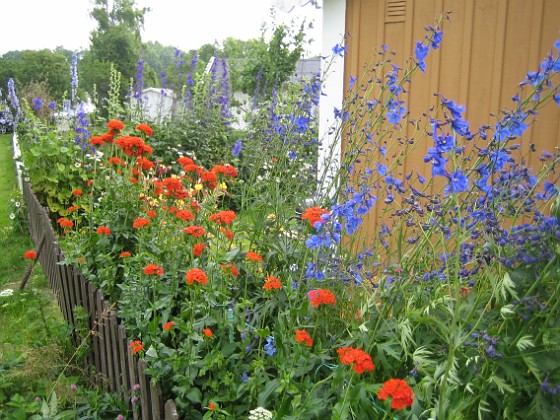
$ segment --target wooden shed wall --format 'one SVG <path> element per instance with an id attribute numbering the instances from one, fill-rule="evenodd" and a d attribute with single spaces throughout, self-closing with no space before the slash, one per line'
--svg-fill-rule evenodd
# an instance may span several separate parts
<path id="1" fill-rule="evenodd" d="M 465 117 L 470 123 L 471 131 L 483 124 L 493 124 L 497 119 L 490 114 L 498 114 L 504 108 L 515 108 L 511 99 L 527 72 L 536 70 L 540 63 L 553 48 L 553 44 L 560 36 L 560 0 L 347 0 L 346 27 L 348 52 L 345 63 L 345 92 L 350 76 L 361 77 L 366 63 L 370 63 L 375 50 L 384 44 L 396 54 L 392 61 L 403 68 L 406 58 L 414 55 L 415 42 L 423 39 L 426 26 L 433 25 L 442 12 L 450 12 L 450 19 L 443 22 L 443 40 L 440 49 L 430 52 L 426 60 L 426 73 L 415 74 L 409 95 L 403 96 L 411 117 L 420 115 L 437 102 L 436 92 L 466 107 Z M 545 150 L 552 152 L 560 145 L 560 108 L 551 102 L 540 111 L 535 122 L 522 139 L 524 149 L 534 142 L 538 152 Z M 433 142 L 424 141 L 405 160 L 402 173 L 418 172 L 426 177 L 430 176 L 430 166 L 424 164 L 423 159 Z M 376 210 L 368 222 L 368 233 L 373 233 L 380 210 Z M 528 161 L 529 166 L 539 165 L 536 156 Z"/>

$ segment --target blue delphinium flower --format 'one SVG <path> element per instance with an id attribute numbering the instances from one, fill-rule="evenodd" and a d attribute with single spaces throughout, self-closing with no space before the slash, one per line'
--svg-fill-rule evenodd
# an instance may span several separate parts
<path id="1" fill-rule="evenodd" d="M 7 83 L 8 89 L 8 98 L 13 110 L 14 110 L 13 115 L 14 113 L 14 119 L 16 123 L 19 118 L 21 114 L 21 109 L 19 103 L 19 102 L 15 89 L 15 84 L 13 78 L 10 78 Z"/>
<path id="2" fill-rule="evenodd" d="M 136 68 L 137 71 L 135 79 L 135 84 L 134 97 L 138 100 L 142 100 L 142 96 L 144 87 L 144 81 L 145 61 L 140 59 L 137 63 Z"/>
<path id="3" fill-rule="evenodd" d="M 43 100 L 40 98 L 35 98 L 33 101 L 33 109 L 34 111 L 38 111 L 42 108 L 43 104 Z"/>
<path id="4" fill-rule="evenodd" d="M 77 52 L 74 52 L 72 56 L 71 64 L 70 68 L 71 80 L 71 101 L 74 102 L 76 98 L 76 93 L 78 86 L 78 68 L 77 70 L 78 62 L 78 56 Z"/>
<path id="5" fill-rule="evenodd" d="M 469 187 L 469 180 L 467 176 L 459 169 L 449 175 L 449 182 L 445 189 L 446 194 L 451 192 L 455 192 L 455 193 L 467 191 Z"/>
<path id="6" fill-rule="evenodd" d="M 275 340 L 273 335 L 266 337 L 266 344 L 264 345 L 264 349 L 267 355 L 272 356 L 277 352 L 275 345 Z"/>
<path id="7" fill-rule="evenodd" d="M 238 139 L 232 149 L 232 154 L 236 157 L 238 157 L 242 149 L 242 140 L 240 139 Z"/>
<path id="8" fill-rule="evenodd" d="M 421 71 L 425 73 L 426 66 L 424 60 L 425 59 L 427 55 L 429 50 L 429 46 L 428 45 L 424 45 L 420 42 L 417 42 L 415 50 L 415 54 L 417 62 L 417 64 Z"/>
<path id="9" fill-rule="evenodd" d="M 85 103 L 81 102 L 78 108 L 77 117 L 77 123 L 75 129 L 76 137 L 75 141 L 77 145 L 78 145 L 84 149 L 88 146 L 88 142 L 90 135 L 88 128 L 89 127 L 89 123 L 86 111 L 85 110 Z"/>
<path id="10" fill-rule="evenodd" d="M 347 46 L 343 45 L 341 45 L 337 43 L 336 45 L 332 47 L 332 51 L 334 54 L 339 56 L 342 57 L 347 53 Z"/>
<path id="11" fill-rule="evenodd" d="M 55 110 L 57 105 L 55 101 L 51 101 L 50 103 L 49 101 L 48 107 L 49 109 L 54 110 Z"/>

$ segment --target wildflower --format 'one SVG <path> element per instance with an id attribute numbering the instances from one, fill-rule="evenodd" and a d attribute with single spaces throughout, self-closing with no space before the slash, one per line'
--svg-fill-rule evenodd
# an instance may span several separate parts
<path id="1" fill-rule="evenodd" d="M 273 416 L 272 412 L 261 407 L 258 407 L 254 409 L 249 411 L 250 416 L 249 414 L 248 420 L 269 420 L 273 418 Z"/>
<path id="2" fill-rule="evenodd" d="M 306 330 L 295 330 L 295 340 L 298 342 L 304 343 L 308 346 L 310 347 L 313 345 L 313 341 L 311 337 L 307 332 Z"/>
<path id="3" fill-rule="evenodd" d="M 206 246 L 203 242 L 194 244 L 193 249 L 193 255 L 197 257 L 201 256 L 202 252 L 206 247 Z"/>
<path id="4" fill-rule="evenodd" d="M 267 355 L 271 356 L 275 354 L 277 351 L 275 345 L 275 340 L 273 335 L 272 335 L 266 338 L 266 344 L 264 345 L 264 349 Z"/>
<path id="5" fill-rule="evenodd" d="M 258 253 L 250 251 L 248 253 L 247 251 L 246 257 L 248 260 L 258 262 L 262 262 L 264 261 L 262 257 Z"/>
<path id="6" fill-rule="evenodd" d="M 112 164 L 121 166 L 125 166 L 126 165 L 124 161 L 118 157 L 112 157 L 107 161 Z"/>
<path id="7" fill-rule="evenodd" d="M 76 392 L 77 390 L 77 385 L 75 384 L 71 384 L 70 388 L 72 392 Z"/>
<path id="8" fill-rule="evenodd" d="M 146 136 L 151 137 L 153 134 L 153 130 L 149 125 L 145 124 L 140 124 L 135 127 L 136 129 L 137 130 L 143 132 Z"/>
<path id="9" fill-rule="evenodd" d="M 194 215 L 190 212 L 187 210 L 178 210 L 175 215 L 179 218 L 186 221 L 194 220 Z"/>
<path id="10" fill-rule="evenodd" d="M 311 290 L 308 294 L 308 296 L 311 306 L 316 307 L 322 304 L 325 305 L 329 304 L 336 305 L 336 299 L 334 294 L 332 291 L 324 289 L 317 289 Z"/>
<path id="11" fill-rule="evenodd" d="M 126 258 L 130 257 L 131 255 L 131 253 L 127 251 L 124 251 L 120 253 L 119 257 L 123 259 Z"/>
<path id="12" fill-rule="evenodd" d="M 214 221 L 218 224 L 224 224 L 229 225 L 235 220 L 236 216 L 235 212 L 231 210 L 227 210 L 214 214 L 212 214 L 209 218 L 210 221 Z"/>
<path id="13" fill-rule="evenodd" d="M 14 290 L 9 288 L 0 292 L 0 297 L 8 297 L 13 295 L 14 294 Z"/>
<path id="14" fill-rule="evenodd" d="M 57 220 L 57 222 L 61 227 L 70 228 L 74 226 L 74 223 L 70 220 L 63 217 L 62 217 Z"/>
<path id="15" fill-rule="evenodd" d="M 29 250 L 25 252 L 24 257 L 25 259 L 29 259 L 34 260 L 37 258 L 37 253 L 33 250 Z"/>
<path id="16" fill-rule="evenodd" d="M 316 222 L 323 223 L 325 221 L 321 216 L 325 214 L 329 214 L 329 211 L 321 208 L 322 207 L 310 207 L 305 210 L 301 217 L 304 220 L 308 219 L 311 227 L 316 227 Z"/>
<path id="17" fill-rule="evenodd" d="M 89 144 L 95 146 L 102 146 L 106 144 L 105 140 L 100 136 L 92 136 L 89 140 Z"/>
<path id="18" fill-rule="evenodd" d="M 131 404 L 134 405 L 138 402 L 139 399 L 138 396 L 132 396 L 131 399 Z"/>
<path id="19" fill-rule="evenodd" d="M 220 232 L 221 232 L 231 241 L 233 240 L 234 236 L 233 232 L 231 230 L 224 228 L 220 228 Z"/>
<path id="20" fill-rule="evenodd" d="M 208 171 L 203 171 L 200 175 L 201 180 L 203 184 L 204 185 L 211 189 L 212 189 L 216 188 L 217 184 L 217 176 L 214 172 Z"/>
<path id="21" fill-rule="evenodd" d="M 196 282 L 206 285 L 208 281 L 208 278 L 204 271 L 198 268 L 193 268 L 188 271 L 185 276 L 188 285 L 192 285 L 195 281 Z"/>
<path id="22" fill-rule="evenodd" d="M 221 264 L 220 266 L 224 272 L 228 273 L 228 272 L 232 274 L 233 276 L 237 278 L 239 276 L 239 272 L 238 270 L 233 263 L 228 263 L 230 264 Z"/>
<path id="23" fill-rule="evenodd" d="M 144 154 L 152 154 L 153 150 L 150 146 L 146 145 L 143 140 L 139 137 L 131 136 L 123 136 L 118 139 L 114 142 L 124 151 L 124 153 L 129 156 L 134 156 L 138 157 Z"/>
<path id="24" fill-rule="evenodd" d="M 177 161 L 181 166 L 194 165 L 195 165 L 194 161 L 189 157 L 185 156 L 182 156 L 178 158 Z"/>
<path id="25" fill-rule="evenodd" d="M 211 172 L 216 173 L 214 174 L 222 173 L 224 176 L 232 178 L 237 176 L 238 174 L 237 170 L 232 166 L 230 165 L 216 165 L 212 168 Z"/>
<path id="26" fill-rule="evenodd" d="M 116 420 L 125 420 L 125 419 L 124 415 L 120 414 L 116 417 Z"/>
<path id="27" fill-rule="evenodd" d="M 164 274 L 163 268 L 157 265 L 153 264 L 148 264 L 143 270 L 144 274 L 151 275 L 155 274 L 160 276 Z"/>
<path id="28" fill-rule="evenodd" d="M 146 158 L 142 156 L 141 156 L 137 158 L 136 165 L 142 169 L 143 170 L 150 170 L 154 168 L 155 166 L 154 162 L 153 162 Z"/>
<path id="29" fill-rule="evenodd" d="M 83 191 L 79 189 L 75 189 L 72 191 L 72 195 L 77 196 L 81 196 L 83 193 Z"/>
<path id="30" fill-rule="evenodd" d="M 132 354 L 136 354 L 144 349 L 144 347 L 141 340 L 134 340 L 129 346 L 129 347 L 131 350 Z"/>
<path id="31" fill-rule="evenodd" d="M 211 329 L 209 328 L 204 328 L 203 331 L 204 335 L 209 338 L 211 338 L 213 335 L 213 333 Z"/>
<path id="32" fill-rule="evenodd" d="M 101 226 L 97 228 L 96 233 L 100 235 L 110 235 L 111 233 L 111 229 L 105 226 Z"/>
<path id="33" fill-rule="evenodd" d="M 399 410 L 403 409 L 403 408 L 412 406 L 414 393 L 405 380 L 399 379 L 390 379 L 384 383 L 378 393 L 378 397 L 380 400 L 384 400 L 390 397 L 392 398 L 391 404 L 391 408 Z"/>
<path id="34" fill-rule="evenodd" d="M 349 347 L 336 349 L 339 355 L 341 363 L 347 365 L 353 365 L 354 371 L 359 374 L 361 374 L 366 371 L 373 371 L 375 366 L 374 365 L 370 355 L 360 349 L 351 347 Z"/>
<path id="35" fill-rule="evenodd" d="M 266 281 L 263 287 L 265 290 L 280 289 L 282 288 L 281 280 L 276 277 L 272 276 L 266 276 Z"/>
<path id="36" fill-rule="evenodd" d="M 206 407 L 210 410 L 215 410 L 216 408 L 216 404 L 212 402 L 209 402 L 208 407 Z"/>
<path id="37" fill-rule="evenodd" d="M 183 229 L 182 232 L 190 235 L 194 237 L 199 237 L 205 235 L 206 233 L 205 229 L 201 226 L 193 225 L 194 226 L 189 226 Z"/>
<path id="38" fill-rule="evenodd" d="M 136 229 L 146 226 L 150 226 L 151 223 L 150 222 L 147 218 L 138 218 L 134 220 L 133 224 L 133 228 Z"/>
<path id="39" fill-rule="evenodd" d="M 124 128 L 124 123 L 119 120 L 113 119 L 108 122 L 106 126 L 111 130 L 123 130 Z"/>
<path id="40" fill-rule="evenodd" d="M 232 151 L 231 151 L 234 156 L 238 157 L 241 151 L 242 147 L 242 143 L 241 139 L 238 139 L 232 149 Z"/>
<path id="41" fill-rule="evenodd" d="M 165 331 L 169 331 L 174 327 L 176 323 L 173 321 L 169 321 L 164 324 L 163 328 Z"/>

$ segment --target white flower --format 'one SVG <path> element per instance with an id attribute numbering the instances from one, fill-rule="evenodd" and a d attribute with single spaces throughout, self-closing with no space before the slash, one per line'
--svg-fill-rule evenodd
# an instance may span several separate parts
<path id="1" fill-rule="evenodd" d="M 260 407 L 257 407 L 249 412 L 250 414 L 248 418 L 248 420 L 265 420 L 272 419 L 273 417 L 272 413 L 264 408 Z"/>
<path id="2" fill-rule="evenodd" d="M 14 213 L 11 213 L 9 216 L 10 219 L 13 220 L 17 217 L 16 216 Z"/>
<path id="3" fill-rule="evenodd" d="M 14 290 L 9 288 L 0 292 L 0 297 L 5 297 L 12 296 L 14 294 Z"/>
<path id="4" fill-rule="evenodd" d="M 15 204 L 15 206 L 19 208 L 21 205 L 22 204 L 18 201 L 16 201 Z"/>

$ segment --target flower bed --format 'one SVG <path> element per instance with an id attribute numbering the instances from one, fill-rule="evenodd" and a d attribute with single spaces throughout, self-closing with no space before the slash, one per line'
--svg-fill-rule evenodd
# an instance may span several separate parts
<path id="1" fill-rule="evenodd" d="M 540 150 L 541 169 L 532 174 L 515 140 L 524 133 L 537 109 L 553 98 L 558 102 L 558 54 L 545 58 L 538 73 L 529 73 L 514 101 L 515 107 L 491 125 L 472 132 L 460 106 L 440 95 L 438 109 L 415 121 L 417 139 L 408 138 L 402 130 L 407 120 L 402 99 L 416 70 L 425 70 L 424 57 L 442 41 L 439 29 L 430 27 L 404 71 L 393 66 L 380 51 L 380 62 L 372 66 L 376 77 L 352 81 L 344 108 L 338 111 L 335 130 L 351 139 L 335 179 L 325 180 L 319 191 L 334 186 L 335 194 L 306 201 L 308 188 L 292 189 L 287 174 L 294 174 L 294 158 L 303 149 L 307 123 L 296 117 L 305 110 L 292 102 L 289 119 L 276 114 L 260 138 L 248 136 L 243 150 L 207 166 L 184 152 L 167 164 L 153 157 L 149 139 L 158 133 L 157 127 L 112 119 L 90 139 L 90 159 L 72 158 L 83 164 L 58 194 L 61 205 L 56 218 L 67 264 L 73 264 L 113 302 L 131 343 L 130 352 L 146 362 L 146 373 L 160 383 L 164 397 L 173 399 L 182 418 L 242 418 L 248 415 L 284 418 L 379 418 L 399 414 L 421 418 L 445 418 L 521 415 L 551 416 L 558 406 L 556 383 L 560 383 L 559 357 L 559 222 L 553 204 L 558 194 L 555 171 L 559 156 Z M 409 148 L 429 141 L 424 161 L 427 167 L 412 177 L 398 165 Z M 363 235 L 362 223 L 376 209 L 378 229 L 373 236 Z M 21 152 L 31 154 L 34 145 L 29 138 Z M 260 180 L 242 168 L 260 168 Z"/>

